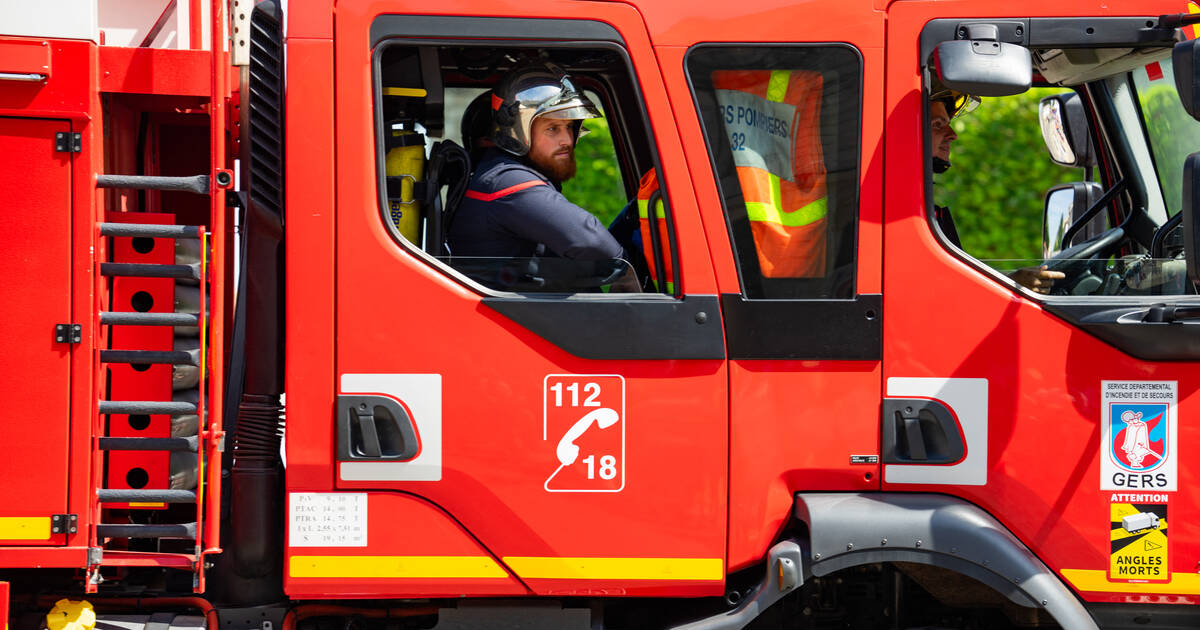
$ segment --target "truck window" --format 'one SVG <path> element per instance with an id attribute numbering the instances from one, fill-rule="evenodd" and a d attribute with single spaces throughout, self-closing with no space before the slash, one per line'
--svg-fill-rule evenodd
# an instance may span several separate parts
<path id="1" fill-rule="evenodd" d="M 1135 69 L 1132 73 L 1139 106 L 1154 159 L 1154 163 L 1165 200 L 1167 213 L 1173 217 L 1181 209 L 1182 181 L 1182 165 L 1187 155 L 1200 146 L 1200 123 L 1188 115 L 1182 107 L 1175 87 L 1172 60 L 1168 55 L 1159 61 L 1155 61 Z"/>
<path id="2" fill-rule="evenodd" d="M 1015 288 L 1053 301 L 1058 296 L 1157 296 L 1190 294 L 1178 221 L 1183 161 L 1200 140 L 1200 125 L 1188 117 L 1179 104 L 1171 72 L 1170 49 L 1032 49 L 1033 73 L 1042 85 L 1017 96 L 979 99 L 944 88 L 933 77 L 926 87 L 928 145 L 925 155 L 931 176 L 930 226 L 947 247 Z M 1055 165 L 1039 131 L 1039 101 L 1069 92 L 1077 94 L 1082 107 L 1076 121 L 1091 140 L 1095 167 L 1077 168 Z M 938 121 L 948 110 L 954 134 L 938 134 Z M 982 103 L 966 117 L 956 104 L 974 100 Z M 948 141 L 953 170 L 939 163 L 939 154 L 946 154 Z"/>
<path id="3" fill-rule="evenodd" d="M 381 219 L 397 243 L 457 279 L 491 291 L 545 293 L 673 292 L 673 284 L 657 270 L 670 271 L 669 265 L 654 265 L 638 216 L 638 183 L 646 173 L 656 173 L 656 155 L 625 51 L 612 44 L 596 43 L 596 48 L 462 45 L 420 46 L 394 40 L 379 45 L 376 55 L 377 122 Z M 567 126 L 574 125 L 573 170 L 550 172 L 531 149 L 532 138 L 523 139 L 525 155 L 491 141 L 503 126 L 495 117 L 496 93 L 513 73 L 535 66 L 558 72 L 595 118 L 565 120 Z M 672 239 L 663 220 L 656 231 L 659 259 L 670 260 Z M 496 177 L 516 177 L 514 168 L 527 175 L 520 188 L 485 189 Z M 508 126 L 529 135 L 534 119 L 513 121 Z M 658 194 L 660 213 L 670 205 Z"/>
<path id="4" fill-rule="evenodd" d="M 688 53 L 687 68 L 722 197 L 746 298 L 849 298 L 856 292 L 854 283 L 861 103 L 861 59 L 855 50 L 844 46 L 779 46 L 699 46 Z"/>

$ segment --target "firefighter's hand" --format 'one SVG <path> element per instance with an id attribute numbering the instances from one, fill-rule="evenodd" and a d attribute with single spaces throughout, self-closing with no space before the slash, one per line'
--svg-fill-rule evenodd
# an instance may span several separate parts
<path id="1" fill-rule="evenodd" d="M 1019 284 L 1040 294 L 1048 294 L 1055 281 L 1063 279 L 1067 276 L 1062 272 L 1049 270 L 1046 265 L 1039 267 L 1028 267 L 1019 269 L 1011 274 L 1011 278 Z"/>
<path id="2" fill-rule="evenodd" d="M 642 291 L 636 273 L 632 267 L 627 267 L 624 274 L 610 285 L 609 291 L 613 293 L 638 293 Z"/>

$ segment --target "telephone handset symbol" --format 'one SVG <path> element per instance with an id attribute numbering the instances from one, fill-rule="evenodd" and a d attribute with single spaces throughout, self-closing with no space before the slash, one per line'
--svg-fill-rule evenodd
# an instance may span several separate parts
<path id="1" fill-rule="evenodd" d="M 568 466 L 575 462 L 579 454 L 580 449 L 574 442 L 582 436 L 594 422 L 602 429 L 615 425 L 619 419 L 619 415 L 615 410 L 608 408 L 599 408 L 588 413 L 575 423 L 563 436 L 557 445 L 556 454 L 562 466 Z"/>

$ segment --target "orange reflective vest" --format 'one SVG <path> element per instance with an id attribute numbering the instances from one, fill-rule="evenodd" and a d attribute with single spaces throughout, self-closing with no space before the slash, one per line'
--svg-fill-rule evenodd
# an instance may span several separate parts
<path id="1" fill-rule="evenodd" d="M 648 266 L 650 275 L 659 290 L 674 294 L 674 281 L 670 247 L 664 207 L 657 180 L 656 171 L 652 169 L 644 174 L 640 182 L 637 197 L 639 224 L 643 253 Z M 660 274 L 657 260 L 662 259 L 662 273 Z M 650 208 L 652 200 L 654 208 L 652 213 Z"/>
<path id="2" fill-rule="evenodd" d="M 827 200 L 826 173 L 820 138 L 820 108 L 823 85 L 822 74 L 812 71 L 755 70 L 751 71 L 715 71 L 712 75 L 718 103 L 741 186 L 762 276 L 770 278 L 806 278 L 824 276 L 826 267 L 826 228 Z"/>

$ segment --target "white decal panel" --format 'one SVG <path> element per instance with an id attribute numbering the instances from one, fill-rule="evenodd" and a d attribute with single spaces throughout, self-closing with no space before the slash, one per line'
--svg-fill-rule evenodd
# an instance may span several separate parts
<path id="1" fill-rule="evenodd" d="M 545 377 L 543 387 L 544 405 L 543 440 L 549 452 L 553 453 L 551 469 L 544 485 L 546 492 L 620 492 L 625 486 L 625 439 L 624 378 L 618 375 L 551 374 Z"/>
<path id="2" fill-rule="evenodd" d="M 966 455 L 960 462 L 950 465 L 929 465 L 885 464 L 884 479 L 887 483 L 906 484 L 986 485 L 988 469 L 988 380 L 979 378 L 900 378 L 887 379 L 886 396 L 897 398 L 925 398 L 937 400 L 949 408 L 956 416 L 962 429 Z"/>
<path id="3" fill-rule="evenodd" d="M 384 394 L 400 400 L 411 413 L 421 445 L 420 453 L 412 460 L 400 462 L 340 462 L 339 467 L 339 479 L 346 481 L 441 481 L 442 474 L 442 376 L 438 374 L 344 374 L 341 379 L 340 394 Z"/>
<path id="4" fill-rule="evenodd" d="M 1177 385 L 1177 381 L 1101 381 L 1102 396 L 1101 490 L 1140 490 L 1175 491 L 1177 487 Z"/>

